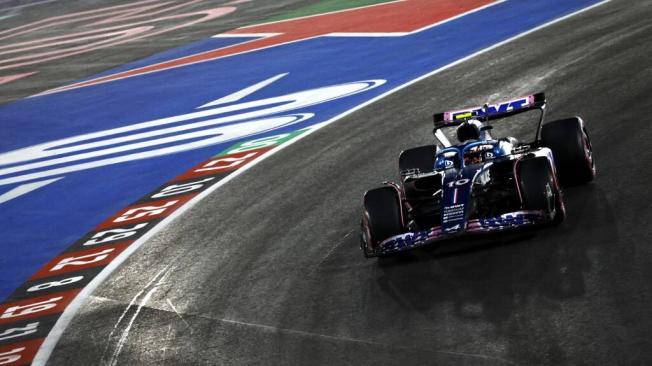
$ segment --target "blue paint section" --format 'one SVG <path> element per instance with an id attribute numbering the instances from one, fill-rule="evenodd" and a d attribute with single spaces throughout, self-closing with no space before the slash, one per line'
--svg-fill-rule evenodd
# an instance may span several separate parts
<path id="1" fill-rule="evenodd" d="M 115 68 L 92 76 L 79 81 L 88 80 L 103 76 L 110 75 L 134 69 L 176 59 L 184 55 L 192 55 L 205 52 L 216 49 L 230 46 L 250 41 L 260 37 L 212 37 L 166 51 L 160 53 L 147 58 L 124 65 Z"/>
<path id="2" fill-rule="evenodd" d="M 282 73 L 289 75 L 248 97 L 246 101 L 277 96 L 309 89 L 361 80 L 384 79 L 387 83 L 374 89 L 343 98 L 293 111 L 297 113 L 315 113 L 314 117 L 280 131 L 297 130 L 327 120 L 372 98 L 442 66 L 539 25 L 597 2 L 593 0 L 510 0 L 437 27 L 407 37 L 369 38 L 344 38 L 324 37 L 95 86 L 24 100 L 0 108 L 3 136 L 0 142 L 0 153 L 54 140 L 196 111 L 196 107 Z M 114 213 L 178 174 L 233 144 L 228 142 L 185 152 L 60 175 L 62 180 L 0 205 L 0 251 L 0 299 L 5 298 L 39 268 L 86 232 Z M 223 40 L 211 39 L 118 69 L 123 70 L 193 53 Z M 18 185 L 0 185 L 0 195 Z M 279 131 L 272 131 L 259 136 L 275 134 Z"/>

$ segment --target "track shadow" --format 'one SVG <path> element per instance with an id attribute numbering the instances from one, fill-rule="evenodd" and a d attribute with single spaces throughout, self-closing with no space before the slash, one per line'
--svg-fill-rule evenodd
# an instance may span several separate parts
<path id="1" fill-rule="evenodd" d="M 566 191 L 568 218 L 562 225 L 525 233 L 452 243 L 441 247 L 433 247 L 379 260 L 378 267 L 380 275 L 376 279 L 376 284 L 387 297 L 423 313 L 442 303 L 453 304 L 453 315 L 465 321 L 481 320 L 493 324 L 497 335 L 508 339 L 509 351 L 519 362 L 564 362 L 564 349 L 555 338 L 543 341 L 550 343 L 545 350 L 545 359 L 532 359 L 532 353 L 526 350 L 536 342 L 523 340 L 523 336 L 533 324 L 544 328 L 548 326 L 539 309 L 554 313 L 559 312 L 563 303 L 587 296 L 585 275 L 593 268 L 588 252 L 594 247 L 608 245 L 617 238 L 614 227 L 612 211 L 600 189 L 595 184 L 570 188 Z"/>

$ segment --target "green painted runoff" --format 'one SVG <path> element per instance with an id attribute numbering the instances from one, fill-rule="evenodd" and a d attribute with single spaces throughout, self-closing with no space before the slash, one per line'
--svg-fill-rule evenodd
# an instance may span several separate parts
<path id="1" fill-rule="evenodd" d="M 395 0 L 322 0 L 315 3 L 266 20 L 265 22 L 277 21 L 313 15 L 359 7 L 394 1 Z"/>

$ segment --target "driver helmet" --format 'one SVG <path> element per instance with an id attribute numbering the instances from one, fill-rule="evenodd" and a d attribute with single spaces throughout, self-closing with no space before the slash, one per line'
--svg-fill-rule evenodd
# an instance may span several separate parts
<path id="1" fill-rule="evenodd" d="M 459 125 L 457 129 L 457 137 L 459 142 L 463 143 L 469 140 L 476 140 L 480 139 L 481 135 L 481 129 L 483 125 L 480 121 L 473 119 L 466 121 Z"/>
<path id="2" fill-rule="evenodd" d="M 476 164 L 483 162 L 486 149 L 481 148 L 480 146 L 473 147 L 475 148 L 470 149 L 465 153 L 463 157 L 465 165 L 469 165 Z"/>

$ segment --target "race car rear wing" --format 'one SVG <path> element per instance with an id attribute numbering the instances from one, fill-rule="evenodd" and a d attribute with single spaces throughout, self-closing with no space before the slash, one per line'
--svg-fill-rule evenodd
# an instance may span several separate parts
<path id="1" fill-rule="evenodd" d="M 541 92 L 523 97 L 514 99 L 491 105 L 487 104 L 481 106 L 459 110 L 434 114 L 434 128 L 433 133 L 438 134 L 438 130 L 445 127 L 457 126 L 468 120 L 473 119 L 484 121 L 496 120 L 529 111 L 537 109 L 541 110 L 541 115 L 538 126 L 535 141 L 538 141 L 545 111 L 546 100 L 545 93 Z"/>

